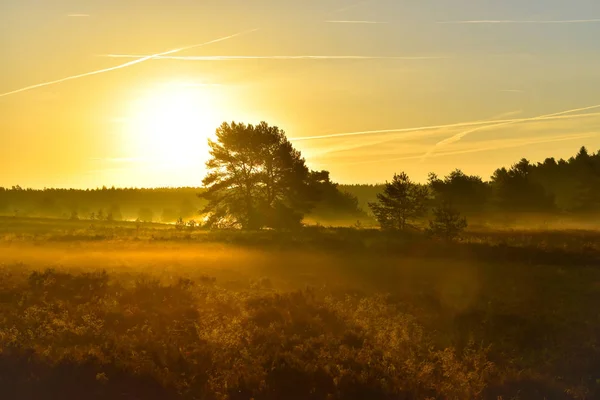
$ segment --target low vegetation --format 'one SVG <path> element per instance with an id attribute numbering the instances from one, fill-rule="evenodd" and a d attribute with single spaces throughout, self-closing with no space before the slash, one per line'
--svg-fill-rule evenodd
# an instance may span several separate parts
<path id="1" fill-rule="evenodd" d="M 545 399 L 592 399 L 600 396 L 599 317 L 596 306 L 600 297 L 600 233 L 592 231 L 466 231 L 461 242 L 437 241 L 412 232 L 389 233 L 368 229 L 332 229 L 315 227 L 296 232 L 206 231 L 156 224 L 47 220 L 8 218 L 0 220 L 0 385 L 6 398 L 69 399 L 89 398 L 200 399 Z"/>

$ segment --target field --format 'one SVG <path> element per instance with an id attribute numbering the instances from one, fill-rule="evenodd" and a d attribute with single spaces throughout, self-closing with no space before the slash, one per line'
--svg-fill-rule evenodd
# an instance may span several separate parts
<path id="1" fill-rule="evenodd" d="M 442 399 L 600 399 L 600 231 L 481 230 L 469 232 L 460 243 L 435 242 L 419 234 L 389 235 L 376 230 L 311 227 L 294 233 L 182 230 L 170 225 L 33 219 L 0 217 L 0 386 L 5 399 Z"/>

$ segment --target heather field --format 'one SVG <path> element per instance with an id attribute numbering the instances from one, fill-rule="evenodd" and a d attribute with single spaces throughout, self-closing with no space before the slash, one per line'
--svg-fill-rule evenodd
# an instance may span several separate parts
<path id="1" fill-rule="evenodd" d="M 600 296 L 600 233 L 593 231 L 472 231 L 461 242 L 443 243 L 418 234 L 386 233 L 370 229 L 308 228 L 294 232 L 251 232 L 178 229 L 172 225 L 5 218 L 0 225 L 0 383 L 8 399 L 75 399 L 84 398 L 168 399 L 593 399 L 600 395 L 600 317 L 597 306 Z"/>

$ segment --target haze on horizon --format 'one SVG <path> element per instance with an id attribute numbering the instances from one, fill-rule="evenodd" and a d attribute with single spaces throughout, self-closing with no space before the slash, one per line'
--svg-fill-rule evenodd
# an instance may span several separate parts
<path id="1" fill-rule="evenodd" d="M 523 156 L 537 162 L 548 156 L 570 157 L 582 144 L 595 152 L 600 146 L 600 58 L 596 40 L 600 35 L 600 2 L 589 0 L 540 0 L 474 1 L 316 0 L 292 2 L 269 0 L 246 1 L 56 0 L 50 4 L 32 0 L 7 0 L 0 2 L 0 166 L 0 186 L 47 187 L 152 186 L 200 186 L 207 157 L 206 141 L 222 121 L 257 123 L 263 120 L 284 129 L 313 169 L 327 169 L 339 183 L 381 183 L 403 169 L 416 181 L 424 181 L 430 171 L 443 175 L 456 168 L 487 178 L 497 167 L 512 164 Z"/>

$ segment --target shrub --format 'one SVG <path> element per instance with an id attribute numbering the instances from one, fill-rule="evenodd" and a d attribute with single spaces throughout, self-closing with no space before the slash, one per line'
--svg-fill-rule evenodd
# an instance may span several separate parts
<path id="1" fill-rule="evenodd" d="M 450 203 L 445 202 L 440 206 L 433 209 L 434 219 L 429 221 L 429 227 L 427 230 L 428 235 L 450 241 L 459 238 L 466 228 L 468 226 L 466 218 L 461 215 Z"/>

